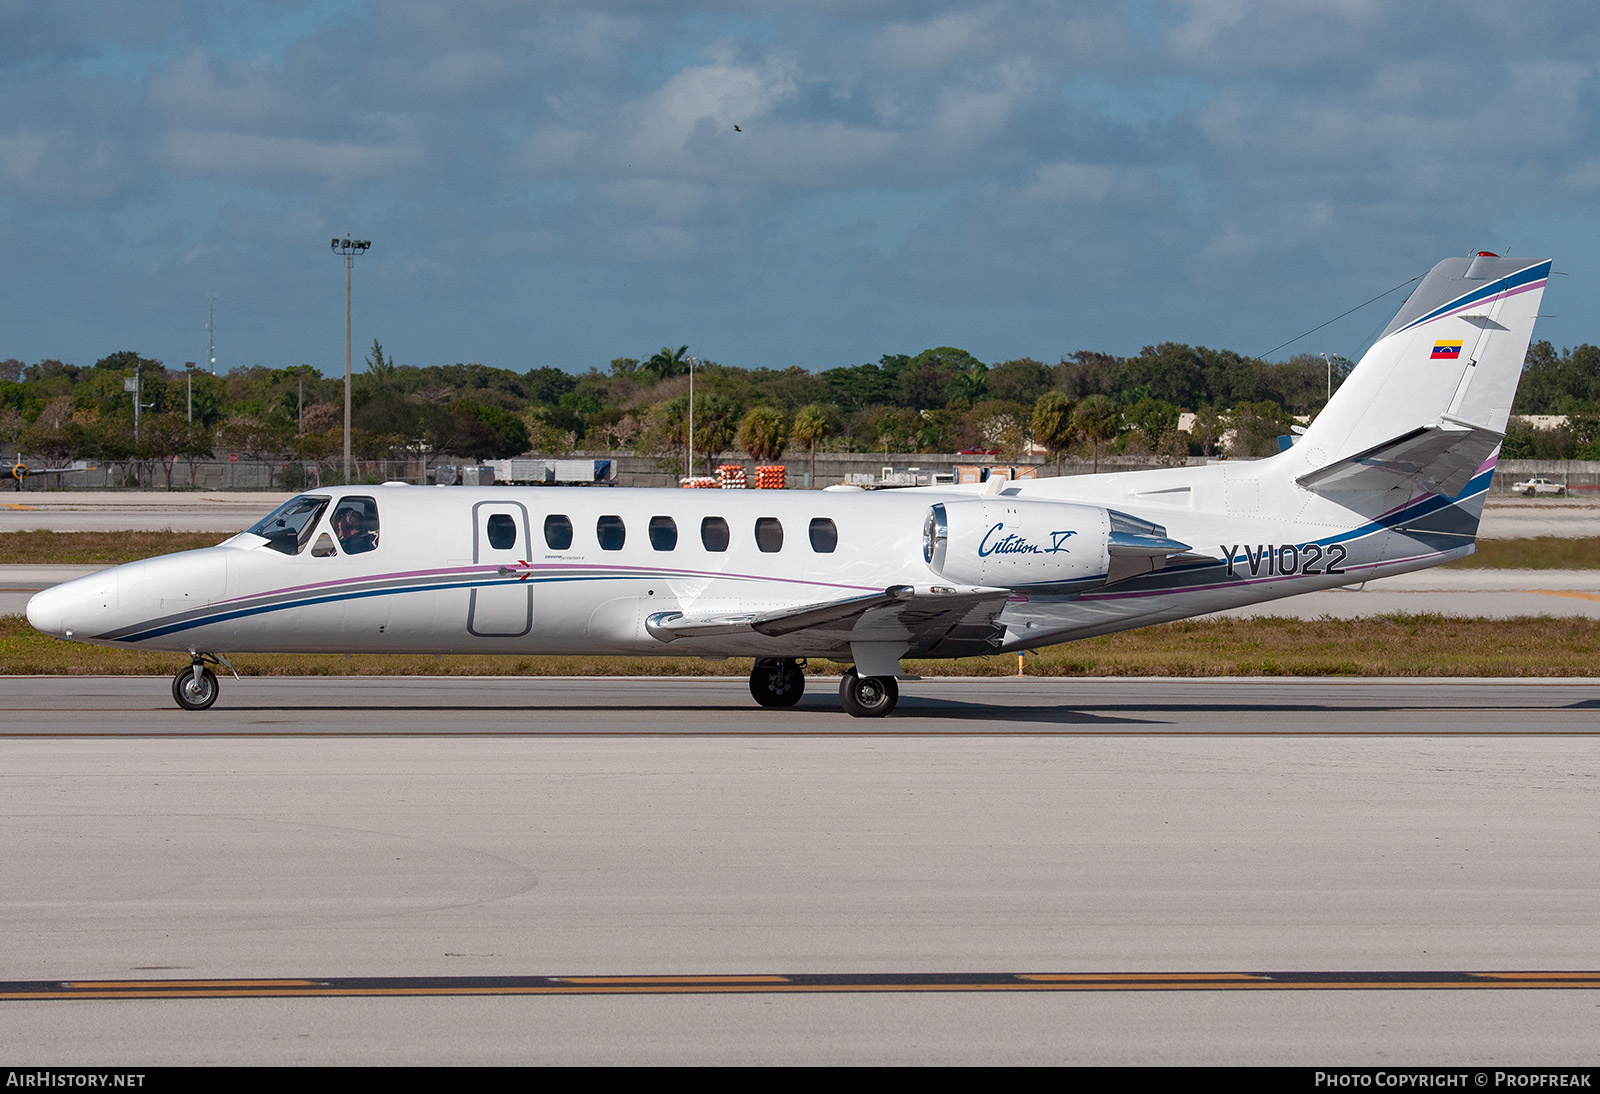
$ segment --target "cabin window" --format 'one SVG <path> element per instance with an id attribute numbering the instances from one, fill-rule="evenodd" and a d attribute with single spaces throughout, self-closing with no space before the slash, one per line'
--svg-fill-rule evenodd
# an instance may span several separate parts
<path id="1" fill-rule="evenodd" d="M 330 524 L 344 554 L 351 555 L 363 553 L 374 550 L 378 544 L 379 525 L 376 503 L 372 497 L 348 496 L 340 500 L 331 517 Z"/>
<path id="2" fill-rule="evenodd" d="M 332 538 L 328 532 L 322 532 L 317 538 L 311 550 L 312 557 L 331 557 L 337 554 Z"/>
<path id="3" fill-rule="evenodd" d="M 653 516 L 649 522 L 648 531 L 650 542 L 653 549 L 657 551 L 671 551 L 675 549 L 678 538 L 678 531 L 674 520 L 669 516 Z"/>
<path id="4" fill-rule="evenodd" d="M 835 523 L 829 518 L 814 518 L 810 521 L 809 530 L 809 536 L 812 549 L 818 553 L 833 553 L 836 549 L 838 541 L 838 535 Z"/>
<path id="5" fill-rule="evenodd" d="M 765 553 L 775 553 L 781 550 L 783 543 L 783 530 L 779 519 L 774 517 L 763 517 L 756 520 L 755 529 L 755 536 L 758 549 Z"/>
<path id="6" fill-rule="evenodd" d="M 705 517 L 701 523 L 701 537 L 704 548 L 709 552 L 727 552 L 730 541 L 730 529 L 725 519 L 718 517 Z"/>
<path id="7" fill-rule="evenodd" d="M 486 528 L 487 536 L 490 547 L 496 550 L 507 550 L 515 547 L 517 539 L 516 522 L 510 514 L 495 513 L 488 516 Z"/>
<path id="8" fill-rule="evenodd" d="M 573 539 L 573 526 L 567 515 L 548 515 L 544 523 L 544 535 L 547 546 L 550 550 L 563 551 L 570 549 Z"/>
<path id="9" fill-rule="evenodd" d="M 616 515 L 604 515 L 598 518 L 596 525 L 596 533 L 601 549 L 607 551 L 617 551 L 623 548 L 626 536 L 625 524 L 622 518 Z"/>
<path id="10" fill-rule="evenodd" d="M 293 498 L 246 531 L 269 540 L 267 546 L 286 555 L 297 555 L 311 538 L 311 532 L 330 501 L 329 497 L 307 496 Z"/>

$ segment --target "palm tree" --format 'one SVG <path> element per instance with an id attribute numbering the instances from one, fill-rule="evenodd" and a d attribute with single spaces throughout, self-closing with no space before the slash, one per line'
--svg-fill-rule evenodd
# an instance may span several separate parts
<path id="1" fill-rule="evenodd" d="M 1057 476 L 1062 472 L 1062 453 L 1075 437 L 1074 418 L 1075 403 L 1063 391 L 1053 390 L 1042 394 L 1035 404 L 1031 420 L 1031 430 L 1034 440 L 1055 455 Z"/>
<path id="2" fill-rule="evenodd" d="M 689 367 L 687 360 L 687 346 L 683 345 L 675 351 L 665 346 L 640 366 L 641 370 L 651 373 L 659 381 L 686 373 Z"/>
<path id="3" fill-rule="evenodd" d="M 986 376 L 989 370 L 987 366 L 978 362 L 968 370 L 958 373 L 950 383 L 959 398 L 963 398 L 970 404 L 976 404 L 987 392 Z"/>
<path id="4" fill-rule="evenodd" d="M 728 448 L 736 435 L 739 416 L 737 405 L 725 397 L 718 394 L 710 394 L 701 400 L 695 411 L 693 434 L 694 447 L 705 457 L 708 469 L 714 457 Z"/>
<path id="5" fill-rule="evenodd" d="M 1094 456 L 1094 472 L 1098 473 L 1098 450 L 1101 443 L 1114 439 L 1120 431 L 1121 413 L 1115 402 L 1107 396 L 1097 394 L 1086 397 L 1074 411 L 1073 420 L 1076 431 L 1092 444 Z"/>
<path id="6" fill-rule="evenodd" d="M 809 475 L 811 484 L 815 485 L 815 453 L 817 444 L 829 436 L 832 429 L 832 422 L 823 407 L 817 404 L 811 404 L 800 409 L 795 416 L 792 432 L 795 440 L 808 446 L 810 455 Z"/>
<path id="7" fill-rule="evenodd" d="M 758 406 L 746 413 L 739 427 L 738 444 L 756 461 L 770 461 L 781 455 L 789 440 L 789 422 L 781 409 L 773 406 Z"/>

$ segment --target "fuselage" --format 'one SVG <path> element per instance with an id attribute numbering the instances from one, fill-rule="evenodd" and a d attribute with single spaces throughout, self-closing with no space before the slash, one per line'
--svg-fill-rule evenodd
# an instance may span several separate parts
<path id="1" fill-rule="evenodd" d="M 278 528 L 267 521 L 214 547 L 114 567 L 40 593 L 29 605 L 29 621 L 46 633 L 91 643 L 152 649 L 239 652 L 474 652 L 850 658 L 850 643 L 837 629 L 691 635 L 667 642 L 649 620 L 779 612 L 879 593 L 886 589 L 947 590 L 958 559 L 931 559 L 926 537 L 929 511 L 936 504 L 971 523 L 972 555 L 1010 564 L 1032 561 L 1025 552 L 1074 556 L 1078 571 L 959 583 L 964 594 L 987 586 L 1004 594 L 985 625 L 924 634 L 907 627 L 902 656 L 961 656 L 1023 648 L 1251 603 L 1429 565 L 1470 551 L 1470 538 L 1397 532 L 1422 508 L 1456 511 L 1458 524 L 1475 526 L 1486 473 L 1455 501 L 1422 495 L 1370 519 L 1337 506 L 1282 516 L 1284 500 L 1266 498 L 1272 509 L 1229 513 L 1227 497 L 1258 491 L 1266 462 L 1014 483 L 976 508 L 977 490 L 961 488 L 872 491 L 770 491 L 492 488 L 343 487 L 299 496 L 300 512 Z M 1105 568 L 1105 533 L 1085 517 L 1110 511 L 1151 521 L 1186 548 L 1162 568 L 1120 577 Z M 373 526 L 347 544 L 335 522 L 341 510 L 361 509 Z M 1049 522 L 1043 533 L 1006 518 L 1020 502 Z"/>

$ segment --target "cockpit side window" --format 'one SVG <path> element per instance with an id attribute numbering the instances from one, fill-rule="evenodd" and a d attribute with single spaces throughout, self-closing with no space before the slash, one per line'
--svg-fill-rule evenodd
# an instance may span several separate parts
<path id="1" fill-rule="evenodd" d="M 351 555 L 372 551 L 377 547 L 379 540 L 379 523 L 376 503 L 372 497 L 348 496 L 341 499 L 331 516 L 330 524 L 344 554 Z"/>
<path id="2" fill-rule="evenodd" d="M 319 518 L 331 500 L 327 496 L 304 495 L 295 497 L 248 529 L 247 532 L 265 538 L 272 549 L 288 555 L 297 555 L 304 549 Z"/>

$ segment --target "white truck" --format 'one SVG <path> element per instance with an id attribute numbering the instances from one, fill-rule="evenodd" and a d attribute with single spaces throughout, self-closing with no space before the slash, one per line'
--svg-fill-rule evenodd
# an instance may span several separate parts
<path id="1" fill-rule="evenodd" d="M 1566 485 L 1542 476 L 1536 476 L 1524 481 L 1513 484 L 1511 488 L 1514 493 L 1529 496 L 1564 496 L 1567 492 Z"/>

